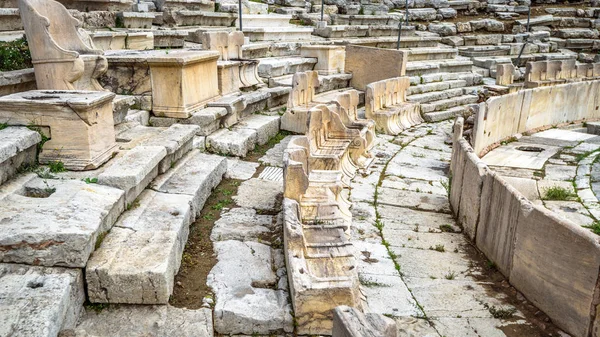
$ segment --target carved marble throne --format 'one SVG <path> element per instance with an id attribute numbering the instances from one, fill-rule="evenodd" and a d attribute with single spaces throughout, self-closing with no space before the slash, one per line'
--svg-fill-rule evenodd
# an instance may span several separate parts
<path id="1" fill-rule="evenodd" d="M 96 79 L 106 71 L 108 66 L 106 59 L 102 55 L 102 50 L 96 49 L 87 33 L 81 27 L 81 22 L 74 18 L 63 5 L 53 0 L 19 0 L 18 3 L 32 57 L 38 89 L 57 90 L 78 90 L 105 91 Z"/>

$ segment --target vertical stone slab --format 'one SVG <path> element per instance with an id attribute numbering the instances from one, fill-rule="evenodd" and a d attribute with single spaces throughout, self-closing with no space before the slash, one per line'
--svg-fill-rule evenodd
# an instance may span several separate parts
<path id="1" fill-rule="evenodd" d="M 466 154 L 462 187 L 458 193 L 461 193 L 458 215 L 458 220 L 462 225 L 466 234 L 471 240 L 475 240 L 477 228 L 477 224 L 479 217 L 480 205 L 482 201 L 481 197 L 483 180 L 489 171 L 487 167 L 472 151 L 466 141 L 460 143 L 460 147 L 467 146 L 471 151 L 465 151 Z"/>
<path id="2" fill-rule="evenodd" d="M 367 84 L 390 78 L 404 76 L 406 72 L 406 67 L 408 56 L 408 52 L 404 51 L 360 46 L 348 45 L 346 48 L 345 71 L 353 74 L 350 85 L 359 90 L 366 90 Z"/>
<path id="3" fill-rule="evenodd" d="M 510 63 L 506 64 L 497 64 L 496 69 L 496 84 L 498 85 L 507 86 L 513 84 L 514 80 L 514 65 Z"/>
<path id="4" fill-rule="evenodd" d="M 598 300 L 594 298 L 598 280 L 598 271 L 600 267 L 600 245 L 596 235 L 579 225 L 563 219 L 545 209 L 523 201 L 520 208 L 515 242 L 513 263 L 509 281 L 535 305 L 551 317 L 554 323 L 573 336 L 588 336 L 591 320 L 591 304 Z"/>

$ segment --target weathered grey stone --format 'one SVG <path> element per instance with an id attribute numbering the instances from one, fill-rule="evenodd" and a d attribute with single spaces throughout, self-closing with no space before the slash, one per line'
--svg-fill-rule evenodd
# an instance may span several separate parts
<path id="1" fill-rule="evenodd" d="M 36 161 L 36 156 L 37 152 L 36 145 L 41 141 L 41 137 L 39 133 L 24 127 L 8 127 L 0 131 L 0 184 L 9 179 L 23 166 L 34 165 Z"/>
<path id="2" fill-rule="evenodd" d="M 244 182 L 239 186 L 237 195 L 233 197 L 237 204 L 242 207 L 253 208 L 258 210 L 271 211 L 277 211 L 280 202 L 281 194 L 283 191 L 283 184 L 280 182 L 269 181 L 256 178 L 252 178 Z"/>
<path id="3" fill-rule="evenodd" d="M 227 160 L 223 157 L 202 153 L 198 150 L 193 150 L 185 156 L 168 172 L 156 178 L 151 184 L 151 188 L 157 191 L 170 194 L 181 194 L 188 195 L 193 197 L 191 204 L 193 214 L 199 215 L 213 188 L 215 188 L 220 182 L 227 169 Z"/>
<path id="4" fill-rule="evenodd" d="M 489 32 L 503 32 L 504 30 L 504 25 L 502 22 L 492 19 L 482 19 L 478 20 L 470 21 L 470 25 L 471 25 L 473 31 L 478 31 L 476 30 L 484 29 Z"/>
<path id="5" fill-rule="evenodd" d="M 211 241 L 218 241 L 232 240 L 245 241 L 259 241 L 262 235 L 268 235 L 272 231 L 274 219 L 272 215 L 258 215 L 255 210 L 250 208 L 234 208 L 229 211 L 221 215 L 220 219 L 215 222 L 211 235 Z"/>
<path id="6" fill-rule="evenodd" d="M 283 139 L 273 147 L 268 150 L 263 157 L 259 158 L 259 161 L 265 165 L 280 167 L 283 167 L 283 153 L 289 142 L 293 136 L 287 136 Z"/>
<path id="7" fill-rule="evenodd" d="M 227 154 L 235 156 L 243 157 L 256 146 L 257 131 L 252 129 L 238 129 L 234 130 L 222 129 L 207 137 L 207 147 L 210 151 L 221 154 Z"/>
<path id="8" fill-rule="evenodd" d="M 0 221 L 3 225 L 0 234 L 0 261 L 48 266 L 63 266 L 80 268 L 84 267 L 99 235 L 110 228 L 124 209 L 124 193 L 120 189 L 74 180 L 43 180 L 36 177 L 17 187 L 15 191 L 3 197 L 0 203 Z"/>
<path id="9" fill-rule="evenodd" d="M 0 336 L 32 336 L 49 337 L 57 336 L 61 330 L 73 328 L 77 322 L 85 297 L 82 274 L 80 270 L 73 269 L 35 267 L 13 264 L 0 264 Z"/>
<path id="10" fill-rule="evenodd" d="M 213 322 L 211 309 L 205 308 L 193 310 L 173 307 L 169 305 L 119 305 L 109 307 L 101 311 L 89 310 L 83 315 L 75 331 L 75 335 L 84 337 L 103 336 L 123 337 L 140 336 L 165 336 L 182 337 L 186 336 L 213 337 Z"/>
<path id="11" fill-rule="evenodd" d="M 258 163 L 245 161 L 233 158 L 227 158 L 227 171 L 225 177 L 230 179 L 245 180 L 251 179 L 254 175 L 259 165 Z"/>
<path id="12" fill-rule="evenodd" d="M 158 127 L 170 126 L 176 123 L 183 124 L 190 124 L 197 125 L 200 127 L 197 131 L 197 135 L 202 136 L 206 136 L 218 130 L 221 124 L 221 119 L 227 115 L 227 110 L 222 107 L 209 107 L 193 112 L 191 117 L 186 119 L 182 119 L 166 117 L 154 117 L 150 118 L 151 125 Z"/>
<path id="13" fill-rule="evenodd" d="M 431 23 L 433 24 L 429 24 L 428 28 L 430 32 L 436 33 L 440 35 L 441 36 L 447 36 L 456 35 L 457 31 L 456 27 L 454 24 L 450 23 L 441 23 L 437 24 Z"/>
<path id="14" fill-rule="evenodd" d="M 392 319 L 379 314 L 369 313 L 365 314 L 354 308 L 346 306 L 339 306 L 334 309 L 333 314 L 333 326 L 332 337 L 397 337 L 396 323 Z"/>
<path id="15" fill-rule="evenodd" d="M 165 173 L 167 171 L 184 155 L 192 149 L 193 145 L 193 138 L 197 133 L 200 128 L 195 125 L 190 125 L 174 124 L 166 130 L 142 143 L 142 146 L 161 146 L 165 148 L 166 152 L 166 156 L 159 162 L 159 174 Z"/>
<path id="16" fill-rule="evenodd" d="M 192 197 L 187 195 L 167 194 L 145 190 L 131 209 L 124 213 L 102 242 L 101 246 L 93 254 L 86 267 L 86 276 L 89 300 L 95 303 L 167 304 L 173 289 L 174 277 L 179 268 L 184 247 L 187 241 L 189 226 L 194 217 L 191 210 Z"/>
<path id="17" fill-rule="evenodd" d="M 125 191 L 125 201 L 127 205 L 131 205 L 138 196 L 158 173 L 159 164 L 167 154 L 166 148 L 160 146 L 139 146 L 128 151 L 123 157 L 119 158 L 108 168 L 98 176 L 98 183 L 104 185 L 115 187 Z"/>

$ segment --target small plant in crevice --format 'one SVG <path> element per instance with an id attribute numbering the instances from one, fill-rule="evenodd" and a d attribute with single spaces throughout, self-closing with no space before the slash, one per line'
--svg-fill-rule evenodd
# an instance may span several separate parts
<path id="1" fill-rule="evenodd" d="M 440 225 L 439 228 L 442 232 L 454 233 L 455 232 L 454 227 L 448 224 L 443 224 L 445 225 Z"/>
<path id="2" fill-rule="evenodd" d="M 94 184 L 98 183 L 98 178 L 90 178 L 88 177 L 82 180 L 87 184 Z"/>
<path id="3" fill-rule="evenodd" d="M 438 252 L 445 252 L 445 246 L 442 244 L 438 244 L 434 247 L 435 246 L 430 246 L 429 248 L 430 250 L 434 250 Z"/>
<path id="4" fill-rule="evenodd" d="M 58 173 L 66 171 L 64 164 L 62 161 L 52 161 L 48 163 L 48 166 L 51 173 Z"/>
<path id="5" fill-rule="evenodd" d="M 444 275 L 444 278 L 448 280 L 454 280 L 456 277 L 457 276 L 455 272 L 454 271 L 450 271 Z"/>
<path id="6" fill-rule="evenodd" d="M 8 123 L 0 123 L 0 130 L 6 129 L 8 127 Z"/>
<path id="7" fill-rule="evenodd" d="M 33 67 L 31 56 L 26 38 L 23 37 L 16 40 L 8 42 L 0 42 L 0 71 L 11 71 L 29 68 Z"/>
<path id="8" fill-rule="evenodd" d="M 553 186 L 544 190 L 544 200 L 551 200 L 562 201 L 567 200 L 571 198 L 577 197 L 576 195 L 569 190 L 565 188 L 558 186 Z"/>
<path id="9" fill-rule="evenodd" d="M 594 233 L 598 235 L 600 235 L 600 221 L 595 221 L 591 224 L 586 226 L 582 226 L 589 229 Z"/>
<path id="10" fill-rule="evenodd" d="M 499 319 L 508 319 L 512 318 L 515 313 L 516 313 L 517 309 L 513 307 L 509 308 L 498 308 L 495 306 L 490 306 L 487 302 L 484 306 L 490 313 L 494 318 Z"/>

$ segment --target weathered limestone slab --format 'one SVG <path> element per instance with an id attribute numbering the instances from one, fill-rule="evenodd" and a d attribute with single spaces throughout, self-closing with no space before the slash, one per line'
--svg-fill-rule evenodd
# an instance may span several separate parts
<path id="1" fill-rule="evenodd" d="M 36 86 L 34 70 L 30 68 L 28 69 L 24 69 L 12 71 L 7 71 L 0 73 L 0 96 L 8 95 L 19 92 L 31 90 L 35 90 Z"/>
<path id="2" fill-rule="evenodd" d="M 345 67 L 345 46 L 327 45 L 305 45 L 301 47 L 300 53 L 302 57 L 316 58 L 318 60 L 313 69 L 317 71 L 319 74 L 326 75 L 344 73 Z"/>
<path id="3" fill-rule="evenodd" d="M 196 110 L 205 106 L 207 102 L 215 99 L 218 95 L 217 69 L 216 62 L 219 56 L 218 52 L 208 51 L 181 51 L 148 58 L 147 62 L 151 69 L 153 113 L 157 116 L 180 118 L 188 118 Z M 176 91 L 172 90 L 177 87 Z"/>
<path id="4" fill-rule="evenodd" d="M 123 191 L 110 187 L 73 180 L 44 180 L 36 177 L 21 185 L 13 192 L 5 196 L 0 203 L 0 220 L 3 224 L 3 229 L 0 233 L 0 260 L 4 262 L 21 263 L 48 266 L 64 266 L 78 268 L 83 268 L 95 246 L 98 236 L 109 229 L 124 209 L 124 196 Z"/>
<path id="5" fill-rule="evenodd" d="M 375 120 L 376 127 L 379 131 L 391 135 L 396 135 L 405 129 L 421 123 L 424 121 L 421 116 L 419 103 L 408 103 L 406 100 L 406 91 L 410 85 L 410 79 L 407 77 L 397 77 L 368 84 L 366 87 L 365 102 L 365 118 Z"/>
<path id="6" fill-rule="evenodd" d="M 157 117 L 150 117 L 150 124 L 156 127 L 162 127 L 171 126 L 175 124 L 189 124 L 199 126 L 196 134 L 200 136 L 207 136 L 218 130 L 221 126 L 222 118 L 226 116 L 227 112 L 226 108 L 218 107 L 209 107 L 193 112 L 191 117 L 183 119 L 181 118 Z"/>
<path id="7" fill-rule="evenodd" d="M 124 213 L 102 242 L 101 246 L 92 255 L 86 267 L 86 278 L 89 300 L 94 303 L 167 304 L 173 289 L 175 275 L 179 268 L 183 251 L 189 232 L 189 226 L 194 217 L 191 208 L 192 197 L 188 195 L 179 195 L 160 193 L 150 190 L 145 190 L 130 210 Z"/>
<path id="8" fill-rule="evenodd" d="M 170 24 L 175 24 L 179 26 L 217 26 L 232 27 L 237 19 L 238 14 L 236 13 L 211 12 L 190 10 L 179 10 L 175 11 L 170 11 L 163 14 L 165 21 Z"/>
<path id="9" fill-rule="evenodd" d="M 212 310 L 208 308 L 193 309 L 177 308 L 169 305 L 120 305 L 109 307 L 101 311 L 87 310 L 83 315 L 75 331 L 77 337 L 79 333 L 85 336 L 103 336 L 124 337 L 154 335 L 159 336 L 185 336 L 214 337 Z"/>
<path id="10" fill-rule="evenodd" d="M 590 325 L 590 306 L 593 302 L 600 264 L 600 246 L 594 234 L 574 223 L 561 219 L 553 213 L 543 208 L 522 202 L 515 234 L 516 238 L 510 280 L 512 284 L 528 298 L 531 302 L 550 316 L 556 324 L 570 334 L 583 336 L 589 333 Z M 557 244 L 564 249 L 557 250 Z"/>
<path id="11" fill-rule="evenodd" d="M 114 163 L 98 176 L 98 183 L 101 184 L 118 188 L 125 191 L 125 202 L 130 208 L 134 201 L 152 180 L 158 175 L 159 165 L 167 154 L 165 147 L 161 146 L 137 146 L 126 153 L 123 157 L 118 158 Z"/>
<path id="12" fill-rule="evenodd" d="M 207 148 L 213 152 L 219 154 L 227 154 L 240 157 L 245 157 L 249 151 L 251 151 L 256 145 L 257 131 L 252 129 L 235 129 L 237 130 L 220 129 L 207 137 Z"/>
<path id="13" fill-rule="evenodd" d="M 152 27 L 152 23 L 155 18 L 156 14 L 147 12 L 122 12 L 117 14 L 122 20 L 124 28 L 128 28 L 151 29 Z"/>
<path id="14" fill-rule="evenodd" d="M 273 212 L 279 211 L 280 198 L 282 191 L 281 181 L 269 181 L 258 178 L 251 178 L 240 185 L 238 189 L 237 195 L 232 198 L 240 207 L 256 209 L 260 211 Z"/>
<path id="15" fill-rule="evenodd" d="M 392 319 L 379 314 L 369 313 L 365 314 L 355 308 L 344 306 L 339 306 L 334 309 L 333 314 L 333 322 L 332 337 L 397 337 L 396 323 Z"/>
<path id="16" fill-rule="evenodd" d="M 211 241 L 218 241 L 233 240 L 244 241 L 258 241 L 261 235 L 267 235 L 271 232 L 273 225 L 273 216 L 257 214 L 256 210 L 249 208 L 235 208 L 222 215 L 215 223 L 211 235 Z"/>
<path id="17" fill-rule="evenodd" d="M 23 24 L 19 14 L 19 10 L 16 8 L 0 8 L 0 31 L 17 31 L 23 29 Z"/>
<path id="18" fill-rule="evenodd" d="M 13 264 L 0 264 L 0 317 L 0 334 L 4 336 L 31 336 L 50 337 L 57 336 L 61 330 L 73 328 L 77 322 L 85 297 L 82 272 L 76 269 L 35 267 Z"/>
<path id="19" fill-rule="evenodd" d="M 93 90 L 100 91 L 104 90 L 96 79 L 107 70 L 107 61 L 102 55 L 102 51 L 94 47 L 89 36 L 81 28 L 81 23 L 70 14 L 63 5 L 53 0 L 21 0 L 18 5 L 26 33 L 36 75 L 37 89 L 68 90 Z"/>
<path id="20" fill-rule="evenodd" d="M 512 64 L 497 64 L 496 69 L 496 85 L 500 85 L 507 86 L 513 84 L 514 80 L 514 65 Z"/>
<path id="21" fill-rule="evenodd" d="M 193 150 L 182 158 L 171 170 L 155 179 L 150 187 L 155 191 L 171 194 L 182 194 L 192 196 L 192 214 L 199 215 L 213 188 L 215 188 L 220 182 L 227 169 L 227 160 L 223 157 L 202 153 L 198 150 Z"/>
<path id="22" fill-rule="evenodd" d="M 111 93 L 103 92 L 60 91 L 37 90 L 0 97 L 0 121 L 12 125 L 23 125 L 39 127 L 49 127 L 49 140 L 45 143 L 39 156 L 40 163 L 46 163 L 60 160 L 68 170 L 87 170 L 97 168 L 111 158 L 117 149 L 114 132 L 113 121 L 112 101 L 115 95 Z"/>
<path id="23" fill-rule="evenodd" d="M 346 47 L 345 70 L 353 75 L 351 81 L 351 86 L 359 90 L 366 90 L 367 84 L 394 77 L 404 76 L 406 72 L 406 68 L 408 57 L 408 52 L 404 51 L 349 45 Z M 371 67 L 376 63 L 379 67 Z"/>
<path id="24" fill-rule="evenodd" d="M 166 155 L 159 164 L 159 168 L 158 173 L 161 174 L 167 171 L 184 155 L 192 149 L 193 137 L 198 133 L 199 127 L 195 125 L 190 125 L 174 124 L 167 129 L 156 136 L 149 139 L 141 144 L 143 146 L 160 146 L 164 147 L 166 151 Z"/>
<path id="25" fill-rule="evenodd" d="M 0 184 L 10 179 L 21 167 L 34 166 L 36 162 L 37 150 L 37 144 L 41 141 L 41 137 L 39 133 L 23 127 L 8 127 L 0 131 Z"/>

